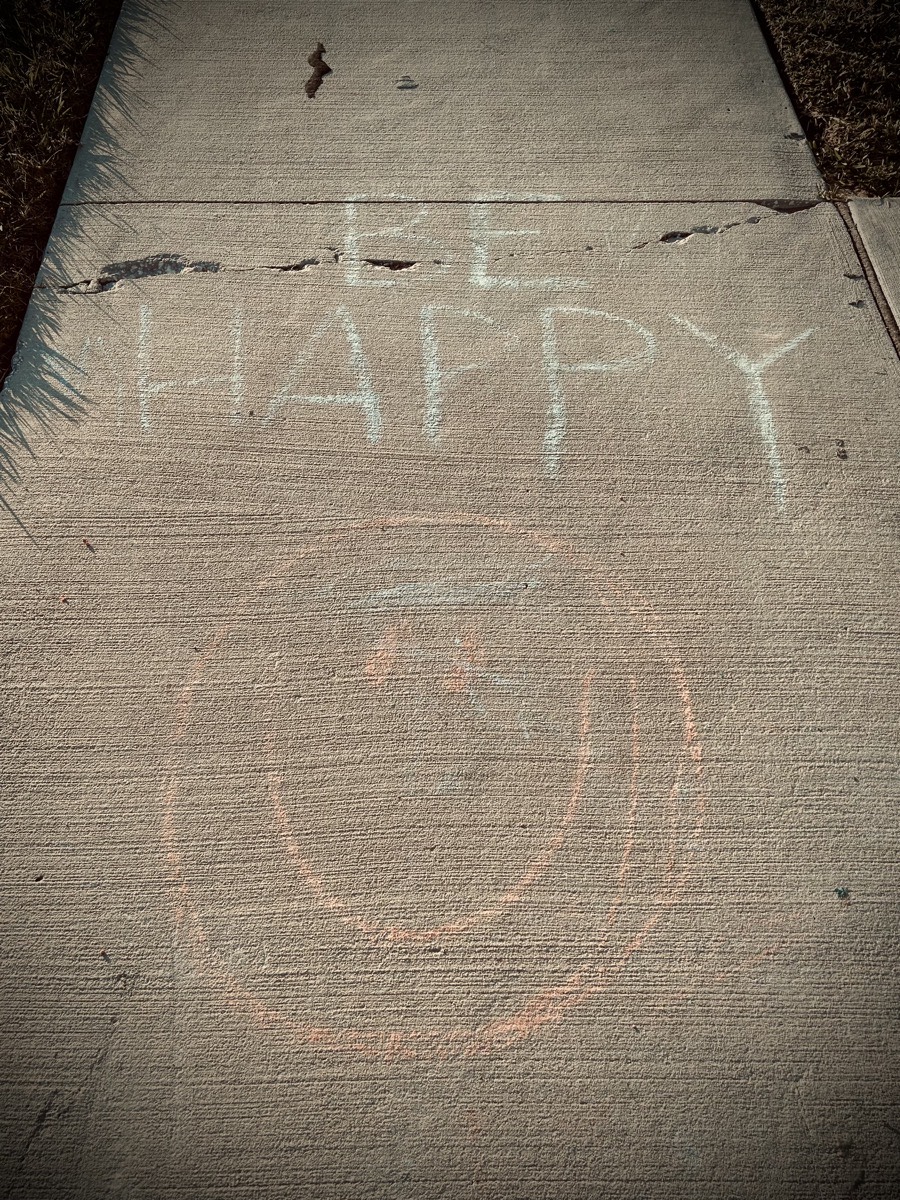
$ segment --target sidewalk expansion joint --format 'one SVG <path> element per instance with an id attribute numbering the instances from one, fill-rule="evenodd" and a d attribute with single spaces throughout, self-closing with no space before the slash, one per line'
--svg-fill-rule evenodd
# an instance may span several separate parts
<path id="1" fill-rule="evenodd" d="M 667 206 L 700 204 L 713 205 L 755 204 L 785 215 L 807 210 L 832 202 L 824 198 L 813 199 L 728 197 L 724 198 L 645 198 L 587 199 L 536 198 L 522 199 L 508 197 L 435 198 L 431 197 L 371 198 L 342 196 L 322 199 L 275 199 L 257 200 L 235 199 L 128 199 L 63 201 L 59 208 L 118 206 L 173 206 L 184 205 L 207 206 L 310 206 L 343 205 L 349 201 L 361 205 L 379 205 L 395 207 L 426 204 L 443 205 L 587 205 L 620 206 L 641 204 Z"/>

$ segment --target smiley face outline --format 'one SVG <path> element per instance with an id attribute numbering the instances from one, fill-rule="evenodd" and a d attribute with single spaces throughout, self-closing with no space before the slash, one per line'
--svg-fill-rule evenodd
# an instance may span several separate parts
<path id="1" fill-rule="evenodd" d="M 650 913 L 604 970 L 600 959 L 613 934 L 626 894 L 639 810 L 640 728 L 637 713 L 638 680 L 632 671 L 629 678 L 632 706 L 630 799 L 615 896 L 609 905 L 600 938 L 589 958 L 560 985 L 532 995 L 514 1014 L 475 1027 L 438 1025 L 405 1030 L 336 1028 L 300 1021 L 259 998 L 241 981 L 210 942 L 183 868 L 177 825 L 178 778 L 171 771 L 163 794 L 163 841 L 173 886 L 175 926 L 201 976 L 215 985 L 227 1001 L 253 1014 L 262 1026 L 284 1032 L 292 1043 L 334 1052 L 352 1052 L 379 1059 L 441 1059 L 494 1053 L 562 1020 L 566 1014 L 604 990 L 651 935 L 668 909 L 684 895 L 690 872 L 691 849 L 686 866 L 678 863 L 679 802 L 690 789 L 691 843 L 702 828 L 706 802 L 702 755 L 686 675 L 663 624 L 650 602 L 634 590 L 603 581 L 596 590 L 601 606 L 638 623 L 660 652 L 681 707 L 683 739 L 676 760 L 666 805 L 671 827 L 663 882 L 654 895 Z M 224 645 L 233 622 L 288 569 L 330 544 L 361 534 L 405 528 L 493 530 L 560 557 L 570 564 L 589 568 L 596 583 L 597 566 L 565 540 L 503 519 L 467 513 L 398 515 L 354 523 L 317 538 L 292 556 L 288 565 L 263 577 L 235 615 L 214 633 L 196 661 L 193 672 L 179 693 L 172 744 L 181 743 L 189 727 L 194 694 L 211 662 Z M 560 829 L 504 895 L 509 902 L 491 905 L 436 930 L 423 931 L 418 940 L 465 933 L 482 920 L 493 919 L 518 900 L 550 862 L 567 835 L 578 808 L 590 765 L 590 702 L 593 672 L 582 679 L 581 737 L 575 785 Z M 384 938 L 387 926 L 358 931 Z M 343 913 L 323 894 L 324 905 Z"/>

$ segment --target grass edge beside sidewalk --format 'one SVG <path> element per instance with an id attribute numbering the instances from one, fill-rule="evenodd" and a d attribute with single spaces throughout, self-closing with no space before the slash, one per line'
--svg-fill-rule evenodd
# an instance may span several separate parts
<path id="1" fill-rule="evenodd" d="M 826 183 L 826 198 L 836 200 L 900 195 L 900 2 L 896 0 L 750 0 Z"/>
<path id="2" fill-rule="evenodd" d="M 0 384 L 6 377 L 32 290 L 103 65 L 122 0 L 9 0 L 0 10 Z"/>

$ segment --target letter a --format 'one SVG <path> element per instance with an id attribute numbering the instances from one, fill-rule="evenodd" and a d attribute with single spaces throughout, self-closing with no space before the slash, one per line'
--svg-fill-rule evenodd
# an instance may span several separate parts
<path id="1" fill-rule="evenodd" d="M 361 407 L 365 415 L 367 439 L 372 443 L 379 443 L 383 433 L 383 424 L 378 396 L 375 392 L 363 352 L 361 340 L 349 309 L 342 305 L 314 330 L 307 344 L 300 352 L 292 370 L 280 391 L 271 399 L 267 419 L 272 419 L 277 411 L 287 404 L 300 403 L 327 405 L 355 405 Z M 356 390 L 352 392 L 328 394 L 304 394 L 295 390 L 303 366 L 322 338 L 337 322 L 342 325 L 349 352 L 350 366 L 356 380 Z"/>

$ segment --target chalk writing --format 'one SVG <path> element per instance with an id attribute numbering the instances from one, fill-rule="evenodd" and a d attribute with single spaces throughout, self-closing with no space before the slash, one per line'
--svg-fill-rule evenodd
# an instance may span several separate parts
<path id="1" fill-rule="evenodd" d="M 629 317 L 585 306 L 551 305 L 539 310 L 544 381 L 548 396 L 542 451 L 542 474 L 554 479 L 562 469 L 569 420 L 565 376 L 582 374 L 617 375 L 646 369 L 655 361 L 658 351 L 654 332 Z M 350 308 L 341 304 L 310 333 L 280 390 L 270 398 L 265 420 L 271 421 L 284 406 L 297 404 L 357 406 L 363 410 L 366 438 L 372 445 L 381 441 L 384 431 L 381 404 L 363 346 L 363 340 Z M 226 384 L 230 402 L 229 416 L 233 424 L 243 421 L 246 388 L 243 313 L 239 307 L 233 308 L 227 331 L 231 345 L 230 371 L 191 378 L 154 379 L 151 374 L 153 321 L 152 308 L 145 303 L 139 310 L 137 349 L 137 403 L 140 426 L 145 435 L 153 428 L 155 398 L 165 391 Z M 419 323 L 424 393 L 423 437 L 434 447 L 441 444 L 447 386 L 469 371 L 491 367 L 492 360 L 445 364 L 439 344 L 439 315 L 445 314 L 496 329 L 504 346 L 523 339 L 490 315 L 467 307 L 437 303 L 422 304 Z M 807 329 L 755 360 L 683 317 L 671 313 L 670 320 L 713 349 L 723 360 L 734 365 L 745 381 L 748 400 L 767 456 L 775 506 L 781 514 L 786 508 L 786 483 L 779 452 L 775 418 L 765 389 L 764 372 L 812 336 L 814 329 Z M 302 373 L 334 330 L 340 331 L 354 388 L 343 392 L 317 393 L 302 390 Z M 567 327 L 582 338 L 598 328 L 599 321 L 620 328 L 637 341 L 637 347 L 614 358 L 569 359 L 563 351 Z M 81 370 L 94 345 L 102 345 L 102 337 L 85 341 L 81 354 Z M 124 412 L 123 383 L 120 375 L 117 382 L 119 409 Z"/>
<path id="2" fill-rule="evenodd" d="M 716 350 L 725 360 L 735 365 L 747 381 L 748 398 L 767 455 L 771 475 L 775 506 L 780 513 L 784 512 L 786 504 L 786 485 L 778 447 L 776 427 L 772 410 L 764 388 L 762 376 L 767 368 L 801 344 L 815 331 L 811 328 L 806 330 L 761 358 L 755 361 L 739 351 L 728 346 L 714 335 L 699 328 L 689 320 L 673 314 L 670 319 Z"/>
<path id="3" fill-rule="evenodd" d="M 519 278 L 492 274 L 490 270 L 490 247 L 492 242 L 508 238 L 540 237 L 542 231 L 535 229 L 501 229 L 490 227 L 490 204 L 478 202 L 470 205 L 470 233 L 473 251 L 470 280 L 473 285 L 480 288 L 514 289 L 520 287 L 542 288 L 551 290 L 578 289 L 590 286 L 586 280 L 567 277 Z"/>
<path id="4" fill-rule="evenodd" d="M 383 686 L 393 671 L 399 655 L 401 639 L 407 634 L 408 624 L 404 620 L 388 627 L 383 633 L 365 662 L 364 669 L 365 676 L 373 686 Z"/>
<path id="5" fill-rule="evenodd" d="M 439 440 L 442 417 L 443 387 L 445 382 L 466 372 L 488 364 L 482 363 L 471 363 L 449 367 L 441 367 L 436 326 L 436 313 L 440 311 L 455 312 L 473 320 L 489 325 L 497 324 L 492 318 L 472 310 L 448 305 L 426 304 L 421 309 L 421 332 L 423 367 L 425 386 L 424 432 L 430 442 L 435 443 Z"/>
<path id="6" fill-rule="evenodd" d="M 140 426 L 145 433 L 150 433 L 153 421 L 153 410 L 152 401 L 161 393 L 167 390 L 189 388 L 204 385 L 228 384 L 232 401 L 232 419 L 242 411 L 245 385 L 243 366 L 243 315 L 239 308 L 234 309 L 230 329 L 232 348 L 232 370 L 226 374 L 217 374 L 188 379 L 150 380 L 152 308 L 145 304 L 140 307 L 138 334 L 138 378 L 137 383 Z"/>
<path id="7" fill-rule="evenodd" d="M 567 425 L 567 411 L 561 376 L 565 374 L 589 372 L 606 373 L 621 373 L 638 370 L 652 363 L 656 354 L 656 342 L 650 331 L 633 321 L 601 310 L 579 307 L 547 307 L 541 314 L 543 333 L 543 361 L 550 392 L 546 432 L 544 442 L 544 474 L 551 477 L 558 475 Z M 560 358 L 555 318 L 557 314 L 584 316 L 619 323 L 638 334 L 645 344 L 636 353 L 608 361 L 563 362 Z"/>
<path id="8" fill-rule="evenodd" d="M 300 403 L 326 405 L 356 405 L 364 409 L 367 439 L 372 443 L 379 442 L 384 431 L 379 399 L 374 390 L 371 377 L 364 354 L 361 339 L 349 309 L 341 304 L 334 314 L 321 323 L 312 333 L 306 346 L 299 352 L 293 369 L 281 390 L 271 400 L 267 419 L 271 420 L 283 405 Z M 306 394 L 294 390 L 304 365 L 323 337 L 337 323 L 343 328 L 349 353 L 349 364 L 356 381 L 356 390 L 351 392 L 324 394 Z"/>
<path id="9" fill-rule="evenodd" d="M 443 685 L 446 691 L 459 695 L 464 694 L 482 718 L 488 719 L 487 708 L 480 695 L 479 686 L 483 684 L 504 690 L 519 689 L 523 679 L 503 676 L 491 671 L 485 664 L 486 656 L 477 633 L 473 628 L 454 640 L 456 648 L 451 669 L 445 676 Z M 524 711 L 520 708 L 517 715 L 517 724 L 527 741 L 531 738 L 525 722 Z"/>
<path id="10" fill-rule="evenodd" d="M 406 242 L 427 244 L 433 250 L 443 250 L 445 245 L 428 234 L 421 232 L 421 227 L 428 221 L 428 205 L 423 203 L 418 204 L 415 212 L 408 220 L 364 232 L 360 230 L 358 202 L 365 200 L 366 196 L 356 196 L 345 201 L 345 279 L 348 285 L 383 288 L 395 286 L 398 281 L 394 279 L 367 279 L 363 273 L 366 261 L 360 252 L 361 242 L 388 237 Z M 402 200 L 412 199 L 400 194 L 391 194 L 391 198 Z M 443 269 L 444 265 L 440 260 L 432 260 L 432 265 Z"/>
<path id="11" fill-rule="evenodd" d="M 540 579 L 526 579 L 476 584 L 463 584 L 445 580 L 430 582 L 403 584 L 376 592 L 356 602 L 359 606 L 371 609 L 390 609 L 402 606 L 423 607 L 469 604 L 488 604 L 507 603 L 527 598 L 542 586 Z"/>
<path id="12" fill-rule="evenodd" d="M 705 803 L 701 750 L 687 680 L 670 639 L 650 602 L 629 588 L 604 579 L 576 547 L 556 536 L 473 513 L 380 516 L 324 536 L 299 549 L 297 562 L 305 563 L 353 537 L 377 537 L 387 530 L 485 530 L 522 548 L 554 555 L 576 575 L 593 575 L 598 611 L 633 627 L 645 652 L 627 676 L 630 692 L 630 765 L 624 761 L 627 794 L 618 867 L 611 875 L 611 894 L 581 955 L 563 975 L 551 962 L 552 978 L 536 991 L 510 998 L 510 1006 L 486 1019 L 477 1009 L 459 1023 L 411 1009 L 409 1022 L 360 1027 L 329 1021 L 329 1012 L 299 1013 L 256 987 L 251 970 L 228 951 L 203 902 L 204 877 L 190 862 L 196 848 L 180 827 L 191 811 L 181 796 L 180 769 L 174 764 L 164 790 L 163 839 L 171 874 L 178 945 L 187 951 L 202 978 L 226 1001 L 240 1007 L 264 1027 L 288 1036 L 294 1044 L 388 1061 L 493 1054 L 564 1019 L 580 1005 L 605 992 L 684 894 L 690 881 L 692 851 L 703 824 Z M 565 870 L 558 853 L 576 832 L 593 762 L 597 667 L 579 664 L 567 684 L 579 693 L 577 742 L 565 805 L 545 839 L 514 881 L 475 905 L 436 924 L 409 925 L 380 919 L 354 907 L 356 893 L 342 894 L 311 859 L 296 832 L 285 800 L 283 770 L 273 762 L 266 779 L 273 827 L 311 903 L 321 912 L 327 954 L 330 924 L 385 946 L 439 945 L 513 913 L 529 893 L 532 906 L 553 902 L 554 887 L 536 895 L 532 885 L 550 870 Z M 242 609 L 211 635 L 178 697 L 172 743 L 183 750 L 196 733 L 193 710 L 211 662 L 228 650 L 229 629 L 252 615 L 253 600 L 292 569 L 286 564 L 252 588 Z M 642 692 L 653 708 L 674 709 L 678 730 L 665 756 L 665 770 L 659 780 L 668 793 L 647 795 L 639 696 Z M 462 633 L 443 686 L 453 693 L 466 693 L 473 677 L 486 670 L 482 646 L 473 629 Z M 363 673 L 371 687 L 384 685 L 407 634 L 399 624 L 384 631 L 366 660 Z M 650 819 L 644 837 L 661 843 L 651 861 L 636 852 L 642 844 L 640 821 L 645 811 Z M 485 953 L 481 936 L 467 944 L 473 962 Z M 453 787 L 457 776 L 444 773 L 440 788 Z M 417 964 L 413 969 L 417 984 L 423 977 Z M 640 875 L 643 886 L 636 891 L 632 883 Z"/>
<path id="13" fill-rule="evenodd" d="M 540 345 L 541 384 L 546 398 L 546 422 L 536 452 L 542 477 L 555 480 L 563 469 L 570 422 L 570 375 L 620 375 L 648 368 L 658 357 L 656 333 L 627 315 L 575 304 L 546 304 L 519 315 L 517 332 L 488 310 L 428 299 L 391 326 L 402 333 L 402 321 L 417 319 L 422 387 L 422 437 L 437 450 L 444 443 L 446 397 L 465 374 L 488 370 L 507 360 L 511 344 L 517 343 L 531 372 L 536 359 L 528 356 L 529 339 Z M 372 446 L 382 441 L 385 429 L 381 397 L 364 346 L 364 338 L 351 307 L 339 303 L 307 336 L 279 390 L 260 400 L 266 423 L 287 407 L 299 405 L 354 406 L 362 410 L 365 437 Z M 334 256 L 345 264 L 345 283 L 361 286 L 391 287 L 400 268 L 419 266 L 419 262 L 362 257 L 361 245 L 372 239 L 384 253 L 386 238 L 427 245 L 432 253 L 446 249 L 428 230 L 429 205 L 398 195 L 362 207 L 363 195 L 345 201 L 345 251 Z M 200 387 L 226 389 L 230 423 L 241 424 L 254 409 L 248 408 L 244 312 L 235 305 L 228 323 L 229 369 L 190 377 L 156 378 L 153 367 L 161 352 L 150 305 L 141 304 L 138 314 L 136 358 L 136 405 L 140 430 L 147 435 L 154 429 L 156 400 L 161 394 Z M 775 507 L 780 514 L 786 510 L 787 486 L 779 449 L 775 417 L 766 391 L 766 371 L 813 335 L 808 328 L 756 359 L 680 315 L 670 313 L 669 319 L 738 370 L 766 456 Z M 526 277 L 495 274 L 491 265 L 491 247 L 504 239 L 540 237 L 537 228 L 494 228 L 490 223 L 492 205 L 486 198 L 468 205 L 471 252 L 469 286 L 480 290 L 518 288 L 554 290 L 589 286 L 586 280 L 559 276 Z M 334 354 L 344 358 L 352 383 L 343 390 L 302 386 L 304 373 L 330 362 Z M 486 346 L 478 354 L 464 351 L 445 358 L 442 349 L 443 326 L 455 323 L 457 340 L 468 324 Z M 622 353 L 577 355 L 571 348 L 572 341 L 600 338 L 604 330 L 617 329 L 624 342 Z M 385 203 L 392 215 L 363 230 L 361 209 L 383 211 Z M 120 423 L 126 410 L 122 373 L 116 375 Z M 370 278 L 372 263 L 390 268 L 376 273 L 392 278 Z M 434 257 L 430 265 L 445 271 L 447 263 Z M 543 202 L 553 198 L 534 194 L 526 201 Z"/>

